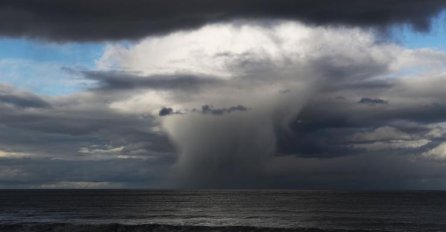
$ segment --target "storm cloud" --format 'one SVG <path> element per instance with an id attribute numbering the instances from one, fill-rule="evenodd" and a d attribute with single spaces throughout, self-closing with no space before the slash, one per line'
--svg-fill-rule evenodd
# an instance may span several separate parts
<path id="1" fill-rule="evenodd" d="M 415 178 L 422 178 L 432 164 L 437 169 L 432 180 L 446 177 L 439 171 L 442 164 L 443 122 L 446 117 L 442 100 L 444 94 L 438 86 L 444 78 L 441 74 L 446 60 L 446 53 L 426 49 L 407 49 L 393 43 L 380 41 L 373 33 L 361 29 L 313 27 L 293 22 L 284 22 L 275 26 L 219 24 L 194 31 L 143 40 L 131 47 L 109 46 L 98 62 L 102 70 L 82 73 L 84 77 L 97 82 L 89 90 L 99 102 L 106 98 L 104 109 L 118 115 L 148 115 L 147 119 L 175 151 L 169 172 L 165 177 L 176 187 L 255 187 L 262 186 L 287 187 L 310 187 L 330 185 L 336 187 L 384 186 L 391 180 L 403 185 L 410 179 L 410 170 L 418 170 Z M 423 72 L 409 78 L 403 78 L 405 69 L 415 67 L 427 67 L 437 75 Z M 375 164 L 367 169 L 359 169 L 364 161 Z M 397 177 L 394 170 L 400 170 L 408 175 Z M 200 43 L 205 36 L 215 43 Z M 146 60 L 136 59 L 144 54 L 149 54 Z M 259 39 L 263 44 L 245 43 Z M 394 159 L 396 167 L 385 163 Z M 126 68 L 130 72 L 113 72 Z M 381 176 L 373 173 L 380 168 Z M 230 46 L 225 42 L 231 38 Z M 99 150 L 93 148 L 84 151 Z"/>
<path id="2" fill-rule="evenodd" d="M 430 23 L 430 18 L 441 11 L 446 5 L 443 0 L 407 1 L 394 0 L 390 1 L 344 0 L 333 1 L 329 0 L 306 0 L 296 1 L 290 0 L 262 1 L 252 0 L 240 1 L 236 0 L 220 1 L 194 0 L 190 1 L 172 0 L 131 0 L 127 1 L 111 0 L 50 0 L 38 1 L 16 0 L 5 0 L 0 3 L 0 34 L 4 36 L 36 38 L 59 41 L 93 41 L 104 40 L 137 39 L 150 35 L 156 35 L 186 29 L 194 29 L 210 23 L 225 22 L 237 19 L 257 20 L 264 19 L 296 20 L 315 25 L 344 25 L 381 28 L 397 24 L 408 23 L 420 30 L 428 30 Z"/>
<path id="3" fill-rule="evenodd" d="M 99 56 L 88 67 L 66 66 L 61 69 L 84 84 L 77 92 L 58 96 L 39 94 L 11 85 L 0 85 L 0 187 L 21 188 L 114 188 L 137 187 L 168 188 L 377 188 L 445 188 L 440 183 L 446 179 L 446 94 L 443 87 L 446 79 L 446 52 L 431 48 L 408 48 L 389 40 L 382 40 L 382 34 L 372 29 L 387 29 L 396 24 L 408 24 L 419 30 L 429 30 L 430 20 L 446 6 L 445 1 L 327 1 L 250 1 L 162 1 L 148 0 L 120 1 L 52 0 L 36 1 L 6 1 L 0 3 L 0 35 L 63 42 L 105 41 Z"/>

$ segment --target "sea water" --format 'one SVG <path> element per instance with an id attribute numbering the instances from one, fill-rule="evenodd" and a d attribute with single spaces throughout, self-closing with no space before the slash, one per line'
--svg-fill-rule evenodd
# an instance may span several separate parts
<path id="1" fill-rule="evenodd" d="M 0 190 L 0 231 L 156 231 L 319 231 L 374 231 L 409 232 L 446 231 L 446 192 L 436 191 L 367 192 L 264 190 L 208 190 L 186 191 L 164 190 Z"/>

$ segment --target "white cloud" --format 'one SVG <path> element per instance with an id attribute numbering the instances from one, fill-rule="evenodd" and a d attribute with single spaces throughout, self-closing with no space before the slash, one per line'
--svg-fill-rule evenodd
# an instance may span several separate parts
<path id="1" fill-rule="evenodd" d="M 429 138 L 433 138 L 435 139 L 440 138 L 444 135 L 445 131 L 444 126 L 446 125 L 442 124 L 434 127 L 427 133 L 426 134 L 425 136 Z"/>
<path id="2" fill-rule="evenodd" d="M 425 139 L 421 139 L 417 140 L 396 140 L 382 141 L 369 143 L 359 144 L 354 144 L 353 147 L 363 149 L 374 151 L 394 150 L 397 149 L 412 149 L 421 147 L 428 144 L 428 143 L 432 141 Z"/>
<path id="3" fill-rule="evenodd" d="M 306 62 L 323 57 L 334 57 L 343 54 L 332 61 L 340 65 L 346 65 L 350 62 L 369 60 L 376 62 L 387 62 L 391 59 L 397 58 L 396 53 L 400 55 L 402 48 L 392 44 L 379 44 L 375 42 L 375 36 L 371 33 L 356 29 L 316 27 L 311 27 L 295 22 L 278 22 L 277 24 L 266 26 L 255 24 L 215 24 L 206 26 L 198 30 L 174 33 L 164 37 L 150 37 L 132 46 L 123 46 L 119 44 L 109 44 L 104 53 L 97 63 L 98 68 L 105 70 L 124 70 L 136 72 L 143 75 L 189 73 L 207 75 L 225 78 L 231 78 L 249 71 L 250 64 L 269 62 L 264 65 L 272 64 L 283 68 L 301 62 Z"/>
<path id="4" fill-rule="evenodd" d="M 104 148 L 91 147 L 93 148 L 87 147 L 81 147 L 79 150 L 80 153 L 87 154 L 113 154 L 120 153 L 124 148 L 123 146 L 117 147 L 113 147 L 109 146 Z"/>
<path id="5" fill-rule="evenodd" d="M 358 133 L 354 134 L 351 138 L 351 141 L 358 142 L 378 141 L 383 140 L 407 140 L 412 138 L 412 136 L 411 135 L 404 132 L 395 128 L 387 126 L 383 127 L 380 127 L 372 131 L 368 132 Z"/>
<path id="6" fill-rule="evenodd" d="M 443 143 L 426 152 L 422 154 L 422 158 L 423 157 L 427 159 L 438 161 L 446 161 L 446 143 Z"/>
<path id="7" fill-rule="evenodd" d="M 296 59 L 301 54 L 305 54 L 306 45 L 300 42 L 308 38 L 310 29 L 299 24 L 282 24 L 271 31 L 261 26 L 249 25 L 242 25 L 238 26 L 223 24 L 217 24 L 204 27 L 191 32 L 178 32 L 162 37 L 150 37 L 130 47 L 125 47 L 118 45 L 109 45 L 104 54 L 97 64 L 100 69 L 120 69 L 138 72 L 144 75 L 185 73 L 208 75 L 224 78 L 234 77 L 234 72 L 238 72 L 234 67 L 239 65 L 239 61 L 248 60 L 252 62 L 261 61 L 265 59 L 283 63 L 294 54 Z"/>
<path id="8" fill-rule="evenodd" d="M 26 157 L 30 156 L 30 154 L 19 152 L 8 151 L 2 150 L 0 148 L 0 158 L 19 158 Z"/>

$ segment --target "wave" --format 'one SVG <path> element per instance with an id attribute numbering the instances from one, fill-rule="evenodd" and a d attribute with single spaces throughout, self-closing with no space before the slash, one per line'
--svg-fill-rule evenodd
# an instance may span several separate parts
<path id="1" fill-rule="evenodd" d="M 25 223 L 23 224 L 0 224 L 0 231 L 3 232 L 169 232 L 223 232 L 271 232 L 275 231 L 294 232 L 376 232 L 378 231 L 362 230 L 327 230 L 315 228 L 270 228 L 260 227 L 238 226 L 224 226 L 220 227 L 216 226 L 179 226 L 173 225 L 151 224 L 136 225 L 116 224 L 80 224 L 58 223 Z"/>

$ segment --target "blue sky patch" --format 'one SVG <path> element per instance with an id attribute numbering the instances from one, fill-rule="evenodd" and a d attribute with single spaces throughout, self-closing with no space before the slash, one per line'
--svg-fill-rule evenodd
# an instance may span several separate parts
<path id="1" fill-rule="evenodd" d="M 86 88 L 88 82 L 81 77 L 66 71 L 62 68 L 67 67 L 85 69 L 91 69 L 95 67 L 95 62 L 102 55 L 104 48 L 104 44 L 94 43 L 66 43 L 62 44 L 54 43 L 48 43 L 34 40 L 16 39 L 6 39 L 0 39 L 0 83 L 15 86 L 25 90 L 44 95 L 64 95 L 80 91 Z"/>

